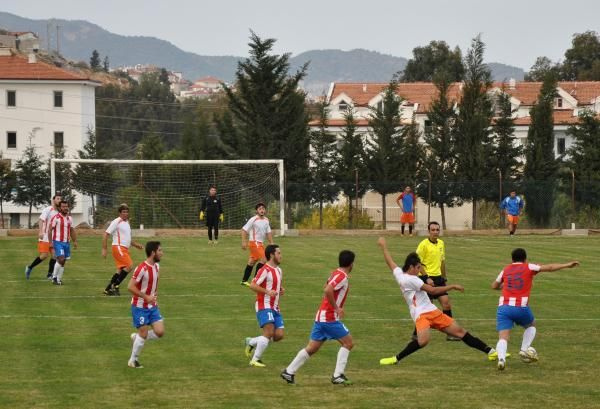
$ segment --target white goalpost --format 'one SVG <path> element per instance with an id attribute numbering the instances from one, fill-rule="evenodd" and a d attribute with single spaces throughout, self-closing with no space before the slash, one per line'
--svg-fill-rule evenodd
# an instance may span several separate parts
<path id="1" fill-rule="evenodd" d="M 131 160 L 109 159 L 60 159 L 53 158 L 50 163 L 51 183 L 51 193 L 71 191 L 75 198 L 75 209 L 80 212 L 82 220 L 97 227 L 115 218 L 117 204 L 124 202 L 130 205 L 130 221 L 132 227 L 149 228 L 200 228 L 205 224 L 197 219 L 202 198 L 208 194 L 209 186 L 215 185 L 222 200 L 225 219 L 221 225 L 223 229 L 240 229 L 248 218 L 254 215 L 254 206 L 259 202 L 266 203 L 273 230 L 279 229 L 281 236 L 285 234 L 285 215 L 284 161 L 279 159 L 267 160 Z"/>

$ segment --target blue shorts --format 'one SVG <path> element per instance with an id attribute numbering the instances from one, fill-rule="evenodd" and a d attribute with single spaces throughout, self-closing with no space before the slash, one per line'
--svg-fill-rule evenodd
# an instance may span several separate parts
<path id="1" fill-rule="evenodd" d="M 311 332 L 310 339 L 316 341 L 323 341 L 331 339 L 336 340 L 342 338 L 350 333 L 347 327 L 340 321 L 336 321 L 334 322 L 314 322 L 313 328 Z"/>
<path id="2" fill-rule="evenodd" d="M 284 328 L 284 322 L 281 314 L 273 309 L 261 309 L 256 314 L 257 318 L 260 328 L 263 328 L 267 324 L 273 324 L 276 329 L 280 328 Z"/>
<path id="3" fill-rule="evenodd" d="M 533 314 L 528 305 L 524 307 L 518 306 L 502 305 L 497 308 L 497 331 L 512 329 L 515 323 L 523 327 L 529 326 L 534 320 Z"/>
<path id="4" fill-rule="evenodd" d="M 136 329 L 146 325 L 151 325 L 154 323 L 163 319 L 161 315 L 158 307 L 149 308 L 140 308 L 132 305 L 131 308 L 133 320 L 133 325 Z"/>
<path id="5" fill-rule="evenodd" d="M 70 243 L 60 242 L 62 241 L 55 241 L 55 240 L 51 243 L 53 243 L 53 247 L 54 251 L 56 257 L 63 256 L 67 259 L 70 259 Z"/>

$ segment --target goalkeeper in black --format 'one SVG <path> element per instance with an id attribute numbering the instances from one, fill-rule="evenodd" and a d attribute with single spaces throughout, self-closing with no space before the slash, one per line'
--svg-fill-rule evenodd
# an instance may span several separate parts
<path id="1" fill-rule="evenodd" d="M 209 244 L 218 244 L 219 225 L 224 219 L 224 212 L 223 212 L 221 199 L 217 195 L 217 190 L 214 185 L 209 188 L 209 194 L 202 199 L 199 220 L 206 220 L 206 224 L 208 232 Z M 213 228 L 214 230 L 214 242 L 213 239 Z"/>

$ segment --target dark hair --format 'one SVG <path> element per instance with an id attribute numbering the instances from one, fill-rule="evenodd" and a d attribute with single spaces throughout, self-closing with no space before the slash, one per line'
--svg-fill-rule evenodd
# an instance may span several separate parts
<path id="1" fill-rule="evenodd" d="M 146 243 L 145 250 L 145 251 L 148 258 L 152 253 L 157 251 L 161 244 L 159 241 L 150 241 Z"/>
<path id="2" fill-rule="evenodd" d="M 216 190 L 217 189 L 216 185 L 210 185 L 209 187 L 209 191 L 211 189 L 215 189 Z"/>
<path id="3" fill-rule="evenodd" d="M 416 266 L 421 263 L 421 262 L 420 258 L 416 252 L 411 252 L 406 257 L 404 265 L 402 269 L 405 273 L 406 272 L 412 267 Z"/>
<path id="4" fill-rule="evenodd" d="M 517 248 L 513 250 L 511 254 L 513 263 L 514 262 L 524 262 L 527 258 L 527 254 L 525 249 L 521 248 Z"/>
<path id="5" fill-rule="evenodd" d="M 259 207 L 264 207 L 266 210 L 266 205 L 262 202 L 260 202 L 256 204 L 255 209 L 256 210 L 258 210 Z"/>
<path id="6" fill-rule="evenodd" d="M 57 192 L 52 198 L 53 201 L 56 197 L 62 197 L 62 194 Z"/>
<path id="7" fill-rule="evenodd" d="M 265 257 L 267 260 L 267 261 L 271 259 L 271 255 L 275 254 L 277 248 L 279 248 L 279 245 L 275 244 L 269 244 L 265 249 Z"/>
<path id="8" fill-rule="evenodd" d="M 61 200 L 59 203 L 59 208 L 63 203 L 69 205 L 69 202 L 65 200 Z"/>
<path id="9" fill-rule="evenodd" d="M 354 262 L 355 258 L 355 253 L 349 250 L 342 250 L 339 254 L 338 258 L 339 266 L 340 267 L 349 267 Z"/>
<path id="10" fill-rule="evenodd" d="M 431 226 L 434 225 L 438 225 L 436 226 L 440 227 L 440 224 L 436 221 L 431 221 L 430 223 L 429 221 L 428 227 L 428 231 L 430 231 Z"/>
<path id="11" fill-rule="evenodd" d="M 129 208 L 127 204 L 125 203 L 121 203 L 123 204 L 120 204 L 118 208 L 118 212 L 120 213 L 124 210 L 129 210 Z"/>

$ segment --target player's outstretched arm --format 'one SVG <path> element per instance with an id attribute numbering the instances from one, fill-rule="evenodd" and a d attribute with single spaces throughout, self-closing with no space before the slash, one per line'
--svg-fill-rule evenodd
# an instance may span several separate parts
<path id="1" fill-rule="evenodd" d="M 324 291 L 324 295 L 329 302 L 330 304 L 338 315 L 341 320 L 344 316 L 344 310 L 337 305 L 335 298 L 335 290 L 333 286 L 329 284 L 327 286 L 326 284 Z"/>
<path id="2" fill-rule="evenodd" d="M 464 292 L 464 287 L 460 285 L 456 284 L 438 287 L 434 287 L 428 284 L 422 284 L 424 285 L 420 288 L 424 291 L 433 296 L 438 295 L 454 290 L 462 292 Z"/>
<path id="3" fill-rule="evenodd" d="M 560 263 L 549 264 L 545 265 L 541 265 L 540 268 L 539 272 L 551 272 L 560 270 L 568 268 L 571 268 L 579 266 L 579 261 L 570 261 L 572 262 L 564 263 L 560 264 Z"/>
<path id="4" fill-rule="evenodd" d="M 391 256 L 387 247 L 387 245 L 386 241 L 384 237 L 379 237 L 377 244 L 381 247 L 385 261 L 388 266 L 392 271 L 398 267 L 398 266 L 394 261 Z"/>

